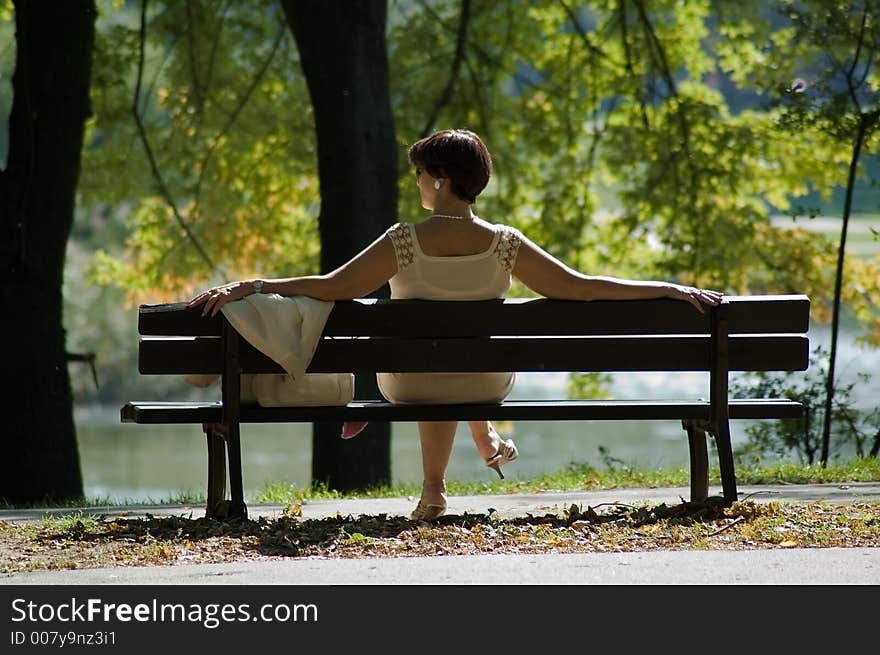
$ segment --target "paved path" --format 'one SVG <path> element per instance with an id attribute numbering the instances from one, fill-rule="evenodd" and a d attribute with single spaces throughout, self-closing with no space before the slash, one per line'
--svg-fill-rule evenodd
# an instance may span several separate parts
<path id="1" fill-rule="evenodd" d="M 348 584 L 758 584 L 880 584 L 880 548 L 831 548 L 739 551 L 663 551 L 659 552 L 526 555 L 496 555 L 344 559 L 296 559 L 241 563 L 136 567 L 32 572 L 0 576 L 0 584 L 55 585 L 75 584 L 194 585 L 225 584 L 341 585 Z M 484 513 L 493 510 L 506 517 L 557 513 L 573 504 L 596 507 L 605 503 L 679 502 L 689 494 L 687 488 L 627 489 L 577 492 L 451 497 L 449 513 Z M 740 485 L 740 496 L 760 502 L 880 502 L 880 482 L 818 485 Z M 320 518 L 336 514 L 347 515 L 408 514 L 415 502 L 408 498 L 309 501 L 303 507 L 303 518 Z M 80 507 L 84 513 L 120 516 L 203 516 L 203 508 L 196 506 Z M 48 514 L 64 514 L 78 510 L 69 508 L 60 510 L 0 510 L 0 521 L 34 521 Z M 278 505 L 250 505 L 250 517 L 279 515 L 282 508 Z"/>
<path id="2" fill-rule="evenodd" d="M 330 560 L 306 559 L 260 562 L 52 571 L 39 571 L 0 578 L 0 584 L 41 585 L 419 585 L 570 585 L 601 584 L 605 585 L 658 584 L 692 585 L 721 584 L 821 585 L 830 584 L 880 584 L 880 549 L 862 548 L 736 551 L 670 551 L 625 553 L 447 556 Z"/>
<path id="3" fill-rule="evenodd" d="M 660 503 L 679 503 L 690 496 L 689 487 L 665 487 L 650 489 L 644 488 L 496 495 L 454 496 L 449 499 L 448 513 L 485 513 L 493 509 L 506 517 L 513 517 L 558 512 L 572 504 L 596 507 L 603 504 L 616 503 L 636 504 L 641 502 Z M 775 501 L 847 503 L 861 500 L 880 502 L 880 482 L 804 485 L 738 485 L 739 498 L 765 502 Z M 204 507 L 200 505 L 136 505 L 132 506 L 96 506 L 75 508 L 9 510 L 0 508 L 0 520 L 10 522 L 39 520 L 48 515 L 64 515 L 80 511 L 86 514 L 132 517 L 151 515 L 156 516 L 183 516 L 198 518 L 204 516 Z M 411 497 L 392 498 L 382 498 L 311 500 L 303 504 L 302 513 L 303 518 L 322 518 L 338 514 L 347 515 L 409 514 L 417 501 Z M 274 517 L 281 513 L 283 506 L 278 504 L 250 504 L 248 508 L 251 519 L 261 516 Z M 721 488 L 710 488 L 710 494 L 721 494 Z"/>

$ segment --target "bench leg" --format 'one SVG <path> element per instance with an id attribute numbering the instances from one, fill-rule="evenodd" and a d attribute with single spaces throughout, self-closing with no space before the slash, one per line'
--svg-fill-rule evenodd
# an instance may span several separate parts
<path id="1" fill-rule="evenodd" d="M 229 513 L 229 518 L 247 519 L 247 508 L 244 501 L 240 438 L 240 425 L 236 422 L 227 426 L 226 447 L 228 457 L 231 499 Z"/>
<path id="2" fill-rule="evenodd" d="M 228 517 L 229 503 L 225 498 L 226 494 L 226 451 L 223 426 L 219 424 L 203 424 L 203 430 L 206 434 L 208 453 L 208 472 L 206 518 L 219 519 L 224 519 Z"/>
<path id="3" fill-rule="evenodd" d="M 705 423 L 699 420 L 691 419 L 684 419 L 681 426 L 687 431 L 689 448 L 690 470 L 690 488 L 691 502 L 702 502 L 708 498 L 708 454 Z"/>
<path id="4" fill-rule="evenodd" d="M 714 432 L 718 453 L 720 472 L 722 483 L 724 499 L 724 505 L 729 506 L 738 500 L 735 472 L 730 431 L 728 420 L 719 421 Z"/>

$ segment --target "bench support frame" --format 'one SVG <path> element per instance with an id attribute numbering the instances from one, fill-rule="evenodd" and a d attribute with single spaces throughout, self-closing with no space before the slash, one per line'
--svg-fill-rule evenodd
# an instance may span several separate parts
<path id="1" fill-rule="evenodd" d="M 206 514 L 209 518 L 247 519 L 248 513 L 244 500 L 240 435 L 240 409 L 241 337 L 224 319 L 222 335 L 225 365 L 222 380 L 222 424 L 204 424 L 208 442 L 208 500 Z M 708 421 L 697 419 L 682 419 L 682 427 L 688 434 L 691 502 L 702 502 L 708 498 L 708 454 L 706 434 L 710 433 L 715 438 L 722 484 L 724 504 L 729 506 L 738 499 L 729 421 L 728 394 L 729 359 L 727 307 L 723 304 L 711 309 L 710 366 L 710 417 Z M 226 467 L 227 459 L 231 500 L 225 500 Z"/>
<path id="2" fill-rule="evenodd" d="M 224 347 L 225 362 L 222 380 L 222 412 L 228 462 L 231 499 L 227 513 L 230 518 L 247 519 L 247 509 L 244 500 L 240 438 L 240 366 L 241 338 L 232 326 L 224 319 L 222 336 Z"/>
<path id="3" fill-rule="evenodd" d="M 683 419 L 682 426 L 686 431 L 688 436 L 690 471 L 690 496 L 691 502 L 701 502 L 706 500 L 709 494 L 708 475 L 708 453 L 706 433 L 709 427 L 707 421 L 696 419 Z"/>
<path id="4" fill-rule="evenodd" d="M 207 493 L 206 518 L 225 519 L 229 514 L 229 503 L 226 499 L 226 477 L 227 473 L 226 460 L 226 449 L 225 428 L 222 423 L 206 423 L 202 425 L 207 441 L 208 460 L 207 479 Z"/>
<path id="5" fill-rule="evenodd" d="M 728 307 L 725 303 L 712 308 L 712 326 L 710 338 L 710 362 L 710 430 L 715 439 L 718 456 L 725 505 L 730 505 L 738 499 L 729 421 L 728 393 L 729 389 L 729 360 Z"/>

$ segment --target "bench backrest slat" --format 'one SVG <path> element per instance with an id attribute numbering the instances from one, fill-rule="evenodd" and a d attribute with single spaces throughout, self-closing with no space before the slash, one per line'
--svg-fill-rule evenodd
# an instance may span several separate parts
<path id="1" fill-rule="evenodd" d="M 700 313 L 687 303 L 664 300 L 636 301 L 576 302 L 539 299 L 508 299 L 474 302 L 361 300 L 336 303 L 308 372 L 385 372 L 578 371 L 708 371 L 712 365 L 710 332 L 713 312 Z M 804 296 L 738 296 L 725 298 L 723 312 L 729 335 L 729 371 L 806 370 L 808 363 L 809 300 Z M 141 339 L 139 369 L 146 374 L 220 373 L 223 369 L 221 317 L 206 318 L 180 304 L 141 307 L 138 324 L 142 335 L 156 335 Z M 283 369 L 245 342 L 241 349 L 241 366 L 244 373 L 281 373 Z"/>
<path id="2" fill-rule="evenodd" d="M 350 338 L 323 339 L 316 352 L 308 371 L 316 372 L 536 371 L 707 371 L 710 365 L 710 337 L 703 336 L 647 337 L 603 337 L 538 339 L 529 337 L 440 339 Z M 221 373 L 223 365 L 221 339 L 199 337 L 182 339 L 142 339 L 140 351 L 140 372 L 146 374 Z M 743 335 L 730 337 L 729 348 L 730 370 L 760 371 L 771 370 L 806 370 L 808 363 L 808 339 L 801 335 Z M 280 366 L 248 344 L 242 343 L 241 370 L 246 373 L 284 373 Z"/>
<path id="3" fill-rule="evenodd" d="M 461 301 L 383 300 L 362 299 L 335 303 L 324 330 L 325 336 L 444 337 L 507 336 L 512 335 L 534 336 L 658 334 L 707 334 L 709 330 L 709 315 L 700 313 L 687 303 L 665 299 L 632 301 L 605 301 L 581 302 L 540 299 L 512 299 L 481 301 Z M 806 333 L 809 323 L 809 299 L 802 295 L 779 295 L 775 296 L 732 296 L 726 298 L 729 334 L 774 333 Z M 221 317 L 202 318 L 199 309 L 187 310 L 184 303 L 162 305 L 143 305 L 139 313 L 139 334 L 144 335 L 167 336 L 220 336 Z"/>

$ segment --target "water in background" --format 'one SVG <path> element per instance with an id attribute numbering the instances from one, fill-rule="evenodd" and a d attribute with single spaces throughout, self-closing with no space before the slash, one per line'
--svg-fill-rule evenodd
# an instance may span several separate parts
<path id="1" fill-rule="evenodd" d="M 204 494 L 208 472 L 205 438 L 199 425 L 155 426 L 119 423 L 118 408 L 77 407 L 76 422 L 86 497 L 134 502 L 166 499 L 180 492 Z M 604 468 L 600 445 L 613 458 L 641 468 L 673 468 L 688 464 L 687 438 L 678 421 L 515 422 L 510 433 L 521 452 L 518 460 L 505 467 L 506 478 L 514 480 L 557 471 L 572 463 L 588 463 L 600 469 Z M 311 426 L 307 424 L 242 425 L 242 450 L 245 493 L 250 498 L 270 483 L 288 482 L 300 488 L 309 486 L 311 462 Z M 663 399 L 708 397 L 708 373 L 616 373 L 610 391 L 615 398 Z M 880 351 L 859 349 L 850 337 L 841 339 L 838 370 L 843 379 L 853 379 L 857 371 L 872 373 L 871 385 L 858 385 L 855 400 L 864 407 L 875 406 L 880 395 Z M 416 424 L 399 422 L 392 427 L 392 482 L 420 482 L 421 468 Z M 466 423 L 460 425 L 448 472 L 449 480 L 491 480 L 496 474 L 484 466 L 471 442 Z M 519 374 L 511 399 L 563 398 L 567 374 L 552 373 Z M 746 421 L 731 422 L 734 447 L 745 439 Z M 827 343 L 829 330 L 824 325 L 811 332 L 811 344 Z"/>

